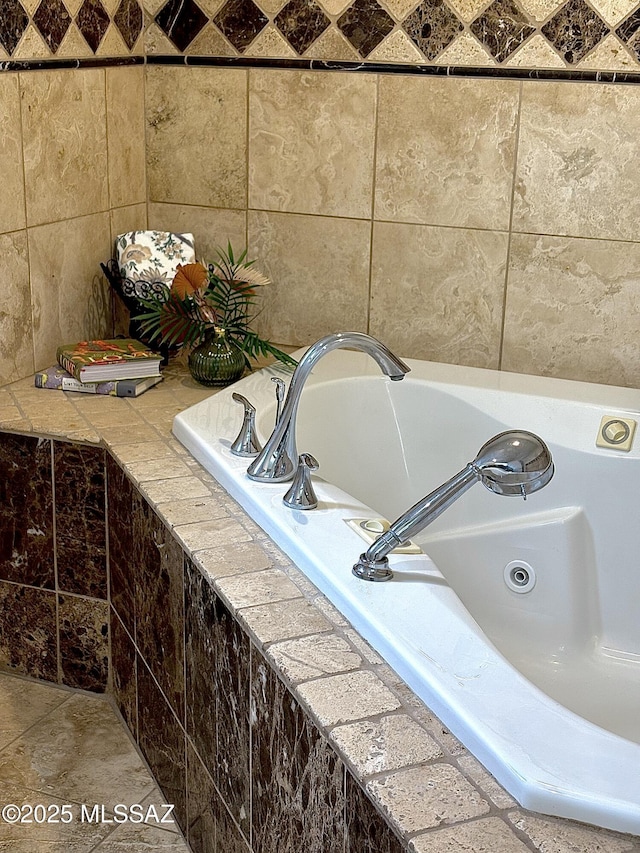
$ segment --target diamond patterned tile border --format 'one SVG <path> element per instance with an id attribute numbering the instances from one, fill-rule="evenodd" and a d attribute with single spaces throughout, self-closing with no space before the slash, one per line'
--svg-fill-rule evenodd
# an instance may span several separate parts
<path id="1" fill-rule="evenodd" d="M 461 22 L 443 0 L 425 0 L 406 18 L 402 25 L 403 29 L 429 61 L 435 59 L 455 38 L 464 28 Z"/>
<path id="2" fill-rule="evenodd" d="M 290 0 L 278 14 L 275 19 L 275 24 L 298 54 L 302 55 L 308 48 L 330 25 L 330 20 L 315 0 Z"/>
<path id="3" fill-rule="evenodd" d="M 640 82 L 640 0 L 154 0 L 146 11 L 141 0 L 0 0 L 0 53 L 21 64 L 88 56 L 82 38 L 93 52 L 120 59 L 136 51 L 135 63 L 147 55 L 184 54 L 210 61 L 237 59 L 288 61 L 300 57 L 337 63 L 361 61 L 403 66 L 450 65 L 489 75 L 501 65 L 516 75 Z M 119 35 L 109 34 L 111 23 Z M 145 32 L 146 15 L 152 24 Z M 11 68 L 0 63 L 0 71 Z"/>
<path id="4" fill-rule="evenodd" d="M 33 22 L 51 51 L 55 54 L 59 48 L 71 24 L 71 17 L 62 0 L 43 0 L 38 6 L 33 17 Z"/>
<path id="5" fill-rule="evenodd" d="M 583 0 L 569 0 L 542 29 L 543 34 L 567 63 L 574 64 L 578 62 L 604 38 L 610 31 L 608 26 L 592 8 Z"/>
<path id="6" fill-rule="evenodd" d="M 536 31 L 536 27 L 531 26 L 525 13 L 511 0 L 494 0 L 488 8 L 477 18 L 471 23 L 471 30 L 481 43 L 486 47 L 497 62 L 502 63 L 530 37 Z"/>
<path id="7" fill-rule="evenodd" d="M 0 0 L 0 44 L 10 56 L 15 50 L 27 27 L 29 22 L 29 18 L 19 0 Z"/>
<path id="8" fill-rule="evenodd" d="M 337 23 L 339 28 L 362 57 L 367 57 L 391 31 L 394 26 L 394 22 L 390 15 L 374 0 L 356 0 L 340 17 Z"/>
<path id="9" fill-rule="evenodd" d="M 228 0 L 212 20 L 231 43 L 239 52 L 243 52 L 268 23 L 268 19 L 256 4 L 251 0 Z"/>
<path id="10" fill-rule="evenodd" d="M 80 31 L 93 52 L 96 52 L 108 28 L 110 22 L 110 18 L 100 0 L 84 0 L 80 8 L 76 17 L 76 23 Z"/>
<path id="11" fill-rule="evenodd" d="M 199 6 L 192 0 L 169 0 L 156 15 L 155 20 L 158 25 L 180 51 L 184 51 L 207 23 L 208 18 Z"/>

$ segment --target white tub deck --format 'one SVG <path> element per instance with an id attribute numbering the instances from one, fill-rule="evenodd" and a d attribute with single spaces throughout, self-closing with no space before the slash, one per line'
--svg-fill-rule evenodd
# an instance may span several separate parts
<path id="1" fill-rule="evenodd" d="M 412 372 L 401 382 L 391 384 L 365 355 L 340 350 L 319 361 L 303 393 L 299 412 L 298 450 L 314 453 L 321 465 L 315 484 L 320 506 L 311 512 L 292 511 L 281 504 L 286 485 L 255 483 L 245 476 L 248 461 L 233 456 L 228 449 L 240 426 L 242 411 L 228 388 L 175 417 L 174 434 L 224 486 L 503 785 L 527 808 L 640 835 L 640 632 L 637 609 L 640 598 L 640 497 L 640 435 L 630 453 L 594 447 L 601 416 L 611 413 L 640 420 L 639 391 L 411 361 Z M 392 519 L 465 465 L 492 434 L 516 427 L 536 432 L 550 445 L 557 473 L 549 485 L 526 500 L 498 497 L 477 484 L 417 540 L 427 555 L 391 555 L 394 580 L 378 585 L 354 578 L 350 568 L 365 544 L 344 520 L 379 515 Z M 273 376 L 282 373 L 274 367 L 252 375 L 233 386 L 256 404 L 263 441 L 274 423 Z M 504 566 L 519 561 L 533 568 L 537 582 L 526 595 L 512 591 L 504 581 Z"/>

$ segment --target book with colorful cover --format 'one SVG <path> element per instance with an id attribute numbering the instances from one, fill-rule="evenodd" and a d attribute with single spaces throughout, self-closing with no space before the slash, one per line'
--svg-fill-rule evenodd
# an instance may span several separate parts
<path id="1" fill-rule="evenodd" d="M 136 397 L 163 380 L 161 375 L 136 379 L 114 380 L 98 383 L 83 383 L 73 377 L 62 367 L 56 365 L 36 373 L 34 383 L 36 388 L 40 388 L 123 397 Z"/>
<path id="2" fill-rule="evenodd" d="M 80 382 L 99 382 L 147 377 L 160 375 L 160 367 L 162 356 L 135 339 L 129 338 L 83 341 L 58 347 L 56 357 L 59 365 Z"/>

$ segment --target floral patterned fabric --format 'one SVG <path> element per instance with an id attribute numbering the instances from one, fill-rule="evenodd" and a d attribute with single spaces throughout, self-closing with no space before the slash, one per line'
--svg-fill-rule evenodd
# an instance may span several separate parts
<path id="1" fill-rule="evenodd" d="M 150 284 L 170 287 L 179 264 L 188 264 L 196 261 L 193 235 L 189 233 L 181 234 L 152 230 L 150 231 L 134 231 L 119 235 L 116 239 L 116 259 L 122 278 L 134 287 L 137 296 L 142 296 Z"/>

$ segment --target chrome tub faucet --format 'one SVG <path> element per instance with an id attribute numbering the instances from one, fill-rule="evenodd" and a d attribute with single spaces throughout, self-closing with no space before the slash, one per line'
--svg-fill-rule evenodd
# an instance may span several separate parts
<path id="1" fill-rule="evenodd" d="M 324 337 L 312 345 L 300 360 L 291 380 L 281 414 L 270 437 L 262 450 L 247 469 L 247 474 L 250 479 L 258 481 L 279 482 L 290 480 L 296 471 L 299 458 L 296 445 L 296 420 L 299 401 L 308 376 L 319 359 L 331 351 L 338 349 L 356 349 L 369 355 L 376 361 L 382 372 L 392 380 L 401 380 L 410 368 L 377 339 L 360 332 L 339 332 Z"/>

